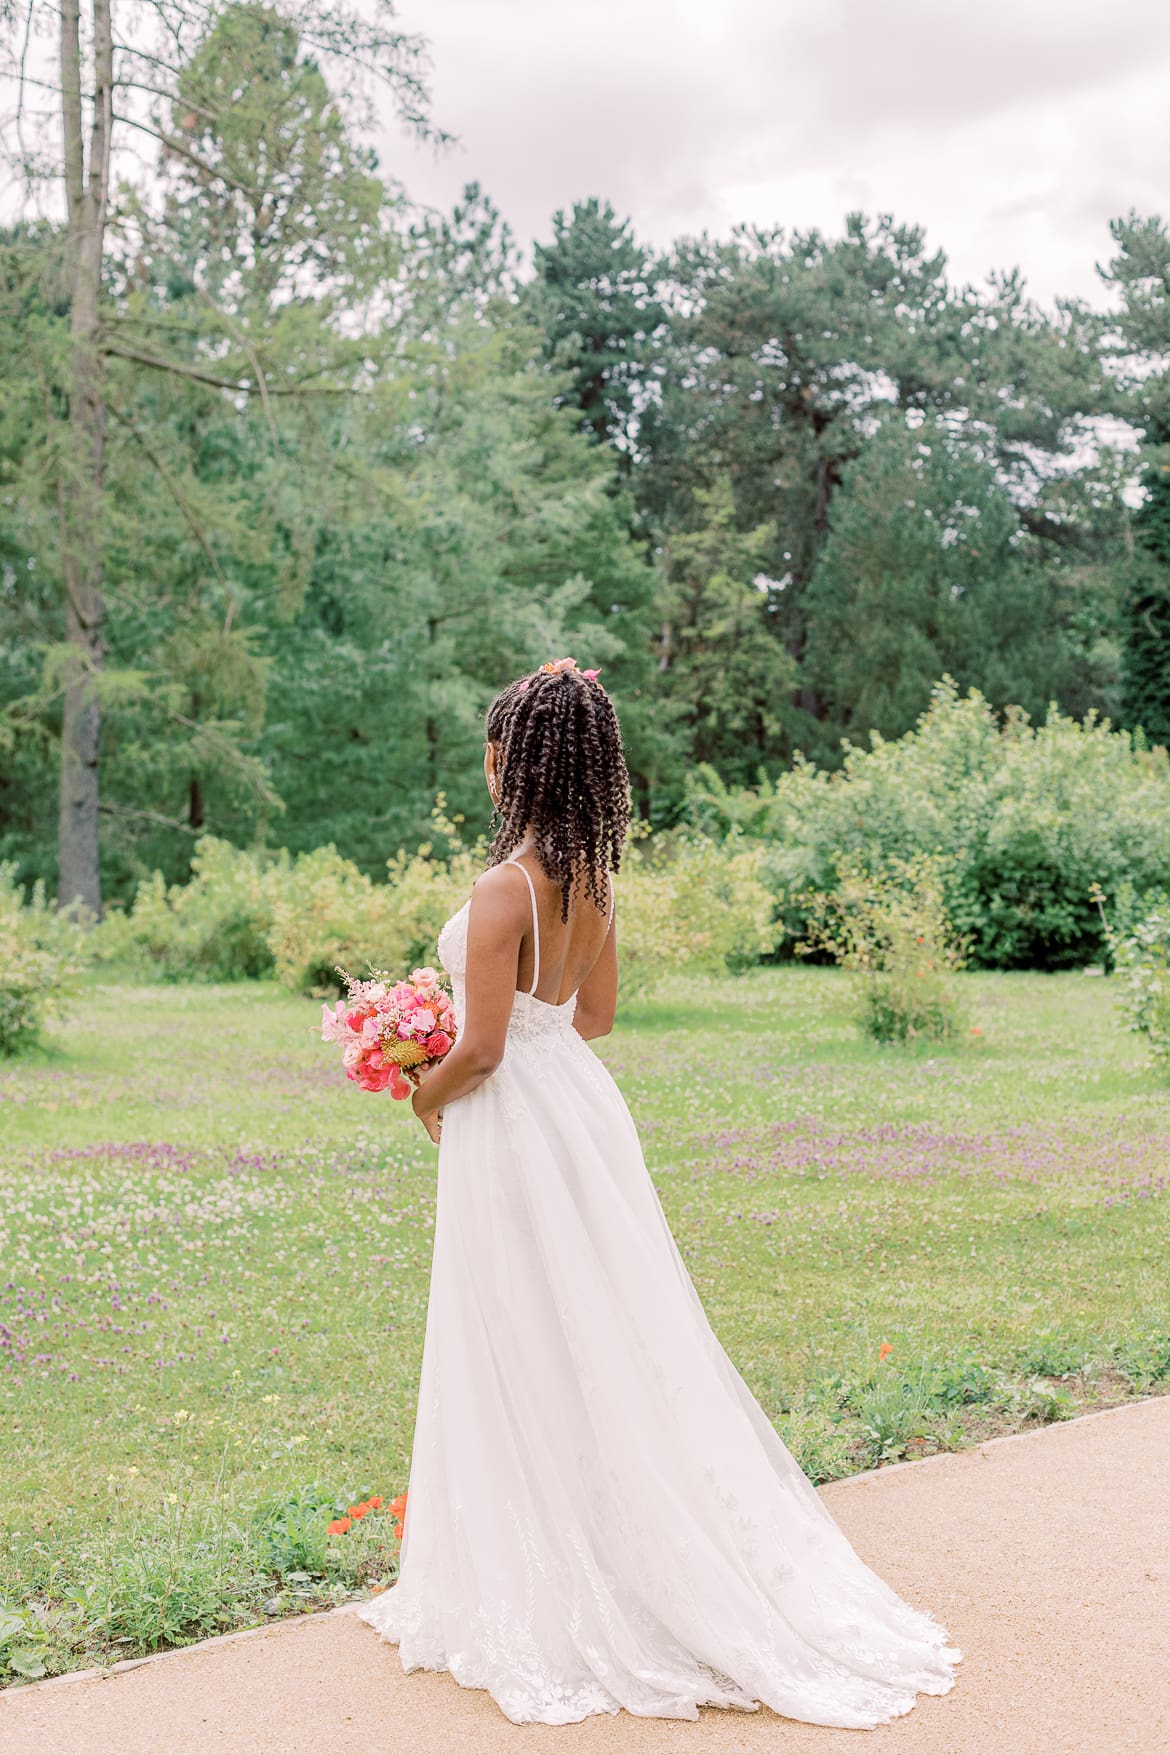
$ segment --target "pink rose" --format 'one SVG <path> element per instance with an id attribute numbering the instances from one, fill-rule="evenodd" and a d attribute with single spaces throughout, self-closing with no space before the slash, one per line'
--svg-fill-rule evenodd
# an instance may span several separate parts
<path id="1" fill-rule="evenodd" d="M 428 1037 L 424 1045 L 429 1059 L 438 1059 L 444 1056 L 452 1046 L 452 1037 L 442 1030 L 437 1030 Z"/>
<path id="2" fill-rule="evenodd" d="M 433 987 L 438 979 L 436 970 L 428 966 L 412 970 L 410 981 L 417 987 Z"/>

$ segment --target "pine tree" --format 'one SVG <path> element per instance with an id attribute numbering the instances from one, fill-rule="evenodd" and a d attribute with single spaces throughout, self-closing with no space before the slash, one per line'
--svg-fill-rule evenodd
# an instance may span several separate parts
<path id="1" fill-rule="evenodd" d="M 614 444 L 627 470 L 632 460 L 638 412 L 644 397 L 654 335 L 664 318 L 656 287 L 656 267 L 650 254 L 635 239 L 630 221 L 619 221 L 611 204 L 592 199 L 576 203 L 569 217 L 559 210 L 553 220 L 553 244 L 535 247 L 537 278 L 529 294 L 530 310 L 546 337 L 546 353 L 554 365 L 571 373 L 571 385 L 562 400 L 579 410 L 581 428 L 596 441 Z"/>
<path id="2" fill-rule="evenodd" d="M 1170 461 L 1149 465 L 1144 473 L 1145 503 L 1135 517 L 1135 553 L 1123 607 L 1123 708 L 1127 724 L 1141 728 L 1148 741 L 1170 746 Z"/>

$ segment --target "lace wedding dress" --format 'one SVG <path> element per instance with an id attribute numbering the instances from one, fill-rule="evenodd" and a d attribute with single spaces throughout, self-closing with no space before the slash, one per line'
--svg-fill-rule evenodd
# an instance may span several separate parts
<path id="1" fill-rule="evenodd" d="M 832 1726 L 871 1727 L 910 1710 L 918 1693 L 945 1694 L 959 1656 L 941 1627 L 903 1602 L 855 1554 L 716 1340 L 667 1225 L 624 1100 L 604 1066 L 573 1029 L 574 998 L 559 1006 L 537 1000 L 538 959 L 531 992 L 517 992 L 498 1071 L 444 1112 L 430 1297 L 399 1582 L 358 1612 L 399 1650 L 404 1669 L 447 1669 L 463 1685 L 488 1690 L 511 1721 L 561 1724 L 612 1711 L 692 1719 L 703 1704 L 751 1710 L 760 1701 L 784 1716 Z M 437 946 L 462 1012 L 469 903 L 445 925 Z"/>

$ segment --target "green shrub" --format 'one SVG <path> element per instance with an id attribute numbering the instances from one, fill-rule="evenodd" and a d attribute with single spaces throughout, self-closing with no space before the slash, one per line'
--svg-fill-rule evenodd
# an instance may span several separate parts
<path id="1" fill-rule="evenodd" d="M 209 835 L 198 840 L 192 860 L 192 876 L 188 884 L 168 886 L 157 872 L 140 884 L 130 912 L 108 916 L 96 933 L 99 952 L 107 960 L 128 959 L 148 967 L 157 979 L 228 981 L 271 974 L 274 962 L 270 942 L 273 919 L 272 895 L 279 891 L 288 860 L 275 863 Z"/>
<path id="2" fill-rule="evenodd" d="M 483 865 L 482 848 L 468 849 L 461 842 L 457 825 L 444 818 L 441 799 L 432 821 L 448 843 L 446 853 L 437 857 L 431 843 L 411 855 L 400 853 L 388 862 L 388 882 L 378 885 L 330 846 L 302 856 L 290 865 L 274 898 L 270 941 L 278 980 L 294 991 L 321 993 L 338 990 L 338 966 L 360 974 L 373 967 L 405 971 L 415 964 L 433 962 L 440 928 L 466 898 Z"/>
<path id="3" fill-rule="evenodd" d="M 957 1034 L 963 1014 L 954 977 L 963 965 L 965 947 L 955 933 L 945 908 L 940 863 L 920 856 L 879 874 L 868 873 L 859 864 L 842 862 L 838 886 L 827 895 L 813 894 L 807 900 L 808 929 L 801 948 L 805 953 L 826 952 L 852 974 L 857 986 L 860 1021 L 867 1034 L 879 1042 L 906 1042 L 917 1038 L 944 1039 Z"/>
<path id="4" fill-rule="evenodd" d="M 1170 1065 L 1170 907 L 1154 908 L 1145 918 L 1134 923 L 1129 932 L 1114 941 L 1113 952 L 1115 970 L 1119 980 L 1119 1004 L 1127 1028 L 1143 1038 L 1155 1063 L 1164 1066 Z"/>
<path id="5" fill-rule="evenodd" d="M 943 898 L 955 932 L 970 942 L 970 962 L 984 968 L 1060 968 L 1100 960 L 1104 946 L 1102 923 L 1088 896 L 1094 880 L 1113 894 L 1126 882 L 1139 892 L 1170 883 L 1170 762 L 1164 749 L 1146 750 L 1140 738 L 1090 717 L 1079 723 L 1052 710 L 1044 726 L 1033 726 L 1017 708 L 999 716 L 976 690 L 961 698 L 951 682 L 942 682 L 916 729 L 891 743 L 874 736 L 869 750 L 847 745 L 841 770 L 829 773 L 799 759 L 789 772 L 750 791 L 727 789 L 710 770 L 701 770 L 691 790 L 692 823 L 712 833 L 735 828 L 767 849 L 762 874 L 775 893 L 778 912 L 793 943 L 806 935 L 809 895 L 834 891 L 846 866 L 880 874 L 922 854 L 942 860 Z"/>
<path id="6" fill-rule="evenodd" d="M 76 989 L 76 982 L 87 960 L 86 932 L 81 922 L 62 914 L 46 899 L 43 884 L 36 884 L 27 898 L 15 879 L 15 867 L 0 863 L 0 1056 L 14 1056 L 36 1045 L 48 1020 L 61 1016 Z"/>
<path id="7" fill-rule="evenodd" d="M 441 798 L 433 815 L 434 841 L 388 860 L 386 882 L 376 883 L 332 844 L 292 859 L 286 852 L 272 858 L 240 850 L 207 836 L 197 844 L 190 883 L 167 887 L 159 873 L 141 883 L 130 913 L 109 918 L 99 930 L 101 953 L 107 960 L 130 960 L 175 980 L 230 980 L 273 973 L 291 991 L 320 994 L 338 991 L 338 966 L 360 974 L 372 967 L 401 970 L 434 960 L 440 928 L 467 898 L 486 861 L 484 845 L 465 846 L 457 823 L 446 818 Z M 644 992 L 665 971 L 686 968 L 738 972 L 772 953 L 780 935 L 771 890 L 761 877 L 766 850 L 736 834 L 720 840 L 687 832 L 636 839 L 618 882 L 623 989 Z"/>
<path id="8" fill-rule="evenodd" d="M 775 920 L 772 894 L 761 876 L 765 850 L 733 835 L 720 842 L 691 832 L 646 838 L 644 833 L 635 837 L 616 882 L 622 993 L 628 995 L 646 992 L 663 973 L 691 968 L 718 973 L 736 973 L 762 960 L 775 949 L 781 930 Z"/>

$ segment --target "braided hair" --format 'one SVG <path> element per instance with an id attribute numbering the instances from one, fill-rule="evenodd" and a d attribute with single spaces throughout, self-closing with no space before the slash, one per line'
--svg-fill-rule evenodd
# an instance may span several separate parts
<path id="1" fill-rule="evenodd" d="M 489 706 L 486 727 L 487 740 L 496 745 L 500 794 L 493 820 L 495 830 L 488 857 L 489 866 L 505 861 L 531 828 L 541 869 L 562 891 L 561 919 L 566 922 L 572 893 L 580 883 L 600 912 L 609 909 L 607 870 L 618 871 L 630 816 L 628 777 L 618 720 L 610 698 L 594 676 L 560 666 L 536 671 L 509 684 Z"/>

